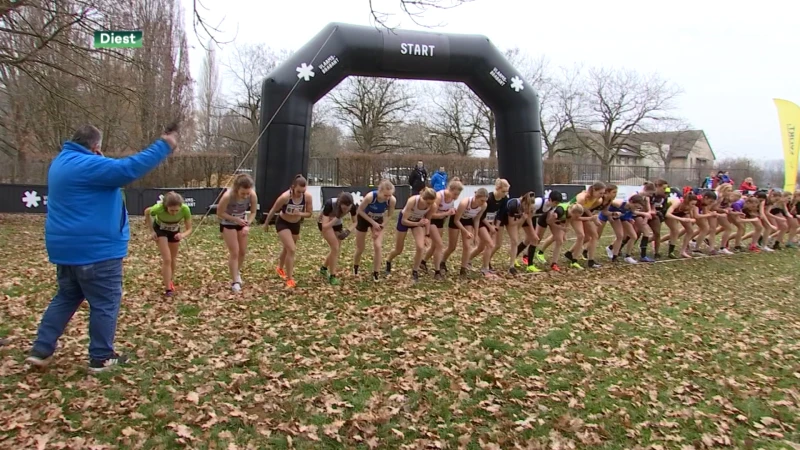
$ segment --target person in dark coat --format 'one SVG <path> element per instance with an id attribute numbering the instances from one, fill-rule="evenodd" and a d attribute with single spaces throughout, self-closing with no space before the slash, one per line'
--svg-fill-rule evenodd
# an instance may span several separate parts
<path id="1" fill-rule="evenodd" d="M 418 161 L 417 166 L 413 169 L 409 175 L 408 180 L 408 184 L 411 186 L 412 194 L 413 195 L 419 194 L 421 190 L 425 188 L 427 184 L 428 179 L 428 175 L 424 165 L 423 161 Z"/>

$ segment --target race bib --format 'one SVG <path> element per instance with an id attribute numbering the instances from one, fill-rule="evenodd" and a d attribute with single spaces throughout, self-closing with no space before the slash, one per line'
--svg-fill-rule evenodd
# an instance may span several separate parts
<path id="1" fill-rule="evenodd" d="M 368 216 L 374 219 L 379 219 L 383 218 L 384 214 L 385 213 L 380 213 L 370 212 L 369 211 Z"/>
<path id="2" fill-rule="evenodd" d="M 491 222 L 495 221 L 497 213 L 497 212 L 486 213 L 486 220 L 490 222 Z"/>
<path id="3" fill-rule="evenodd" d="M 287 213 L 300 213 L 304 211 L 305 207 L 305 205 L 301 205 L 287 204 L 287 208 L 286 209 Z"/>
<path id="4" fill-rule="evenodd" d="M 161 230 L 171 232 L 178 232 L 180 229 L 180 223 L 161 223 L 158 225 Z"/>

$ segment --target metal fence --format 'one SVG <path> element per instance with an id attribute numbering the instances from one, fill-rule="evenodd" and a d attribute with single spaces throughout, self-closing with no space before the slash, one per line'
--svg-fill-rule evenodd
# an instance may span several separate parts
<path id="1" fill-rule="evenodd" d="M 353 154 L 346 156 L 310 159 L 307 177 L 311 185 L 324 186 L 351 186 L 374 185 L 383 179 L 388 179 L 395 184 L 407 184 L 410 172 L 418 160 L 422 160 L 430 176 L 440 167 L 444 169 L 450 179 L 457 176 L 466 185 L 491 185 L 498 176 L 496 160 L 487 158 L 475 158 L 429 155 L 373 155 Z M 671 168 L 640 166 L 583 164 L 559 160 L 544 160 L 544 184 L 588 184 L 599 181 L 621 185 L 637 185 L 660 178 L 664 179 L 672 186 L 699 186 L 712 170 L 726 170 L 726 168 Z M 224 154 L 177 154 L 144 178 L 135 182 L 131 187 L 143 188 L 156 187 L 218 187 L 227 185 L 235 169 L 240 166 L 239 172 L 257 174 L 254 154 L 242 163 L 240 157 Z M 16 162 L 12 165 L 4 165 L 0 170 L 0 183 L 17 184 L 46 184 L 49 161 L 32 161 Z M 738 184 L 747 177 L 756 176 L 748 169 L 729 169 L 729 175 Z"/>

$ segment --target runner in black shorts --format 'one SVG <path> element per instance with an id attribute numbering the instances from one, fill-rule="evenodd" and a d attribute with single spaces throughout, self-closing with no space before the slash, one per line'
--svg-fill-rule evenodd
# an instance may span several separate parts
<path id="1" fill-rule="evenodd" d="M 395 208 L 396 200 L 393 194 L 395 190 L 394 185 L 388 180 L 382 180 L 377 189 L 367 194 L 359 205 L 356 228 L 356 246 L 353 270 L 356 276 L 358 273 L 361 257 L 364 250 L 367 230 L 371 230 L 374 252 L 372 277 L 374 282 L 379 282 L 379 271 L 382 261 L 382 243 L 384 235 L 384 221 L 387 216 L 392 217 Z"/>
<path id="2" fill-rule="evenodd" d="M 280 277 L 286 281 L 286 287 L 291 289 L 297 286 L 293 276 L 294 272 L 296 253 L 296 242 L 298 241 L 303 220 L 312 216 L 313 212 L 312 204 L 313 199 L 310 193 L 306 191 L 307 182 L 303 175 L 297 174 L 294 179 L 289 189 L 277 198 L 265 221 L 265 230 L 269 228 L 270 221 L 274 215 L 278 214 L 275 224 L 276 230 L 283 247 L 279 257 L 279 262 L 276 271 Z"/>
<path id="3" fill-rule="evenodd" d="M 352 223 L 357 215 L 357 208 L 354 204 L 353 199 L 351 194 L 347 192 L 341 192 L 337 198 L 328 199 L 324 204 L 323 208 L 318 220 L 318 227 L 323 237 L 328 244 L 330 249 L 320 269 L 321 275 L 327 279 L 331 285 L 339 285 L 339 278 L 336 276 L 341 248 L 340 241 L 348 237 L 355 225 L 354 222 L 348 230 L 343 229 L 342 217 L 349 213 Z"/>
<path id="4" fill-rule="evenodd" d="M 221 197 L 217 206 L 216 214 L 220 219 L 220 232 L 229 252 L 228 266 L 233 280 L 231 288 L 234 292 L 240 292 L 242 284 L 241 269 L 244 263 L 249 236 L 249 224 L 253 223 L 257 212 L 258 198 L 254 188 L 253 179 L 246 174 L 238 174 L 234 180 L 232 188 L 227 190 Z"/>
<path id="5" fill-rule="evenodd" d="M 165 296 L 173 296 L 174 288 L 173 278 L 175 274 L 180 241 L 190 235 L 193 231 L 191 211 L 184 201 L 181 195 L 172 191 L 164 194 L 162 201 L 144 210 L 145 219 L 148 224 L 152 221 L 153 237 L 157 243 L 161 256 L 161 272 L 165 288 Z M 181 233 L 181 223 L 183 223 L 185 228 Z"/>
<path id="6" fill-rule="evenodd" d="M 446 252 L 442 239 L 446 220 L 452 221 L 452 218 L 456 212 L 456 202 L 458 198 L 463 190 L 463 185 L 459 179 L 454 177 L 448 184 L 446 189 L 437 192 L 436 209 L 431 220 L 430 227 L 430 235 L 432 244 L 420 265 L 423 270 L 427 270 L 427 266 L 426 261 L 433 256 L 434 268 L 434 279 L 438 280 L 442 278 L 442 272 L 447 270 L 446 265 L 441 264 L 443 260 L 455 250 L 458 239 L 459 230 L 448 228 L 448 246 Z"/>
<path id="7" fill-rule="evenodd" d="M 482 271 L 485 273 L 493 273 L 491 266 L 491 259 L 498 247 L 498 239 L 502 239 L 501 234 L 498 232 L 501 225 L 500 220 L 501 210 L 505 208 L 505 205 L 508 200 L 508 194 L 510 189 L 510 185 L 507 180 L 498 178 L 495 182 L 495 190 L 489 194 L 485 210 L 479 224 L 478 234 L 480 239 L 477 246 L 470 255 L 471 260 L 482 254 Z"/>

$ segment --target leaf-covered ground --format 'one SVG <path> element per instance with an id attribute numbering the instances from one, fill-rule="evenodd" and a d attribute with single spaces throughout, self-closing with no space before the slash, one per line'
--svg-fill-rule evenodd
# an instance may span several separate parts
<path id="1" fill-rule="evenodd" d="M 346 274 L 340 287 L 327 286 L 316 272 L 326 250 L 313 221 L 305 225 L 299 249 L 298 289 L 286 292 L 273 269 L 279 250 L 276 235 L 254 230 L 243 292 L 236 296 L 229 291 L 225 255 L 215 222 L 209 219 L 183 247 L 177 281 L 178 297 L 162 298 L 156 248 L 143 231 L 142 219 L 135 219 L 117 339 L 118 349 L 135 357 L 133 366 L 94 376 L 87 374 L 87 305 L 79 310 L 61 341 L 56 360 L 46 372 L 30 371 L 23 362 L 42 313 L 55 290 L 54 270 L 45 257 L 41 217 L 0 216 L 0 339 L 0 449 L 91 448 L 485 448 L 609 448 L 697 449 L 708 448 L 800 448 L 800 253 L 791 250 L 649 265 L 605 265 L 602 269 L 484 280 L 409 283 L 409 252 L 396 260 L 394 276 L 378 284 Z M 352 260 L 353 241 L 346 241 L 344 266 Z M 385 242 L 387 253 L 394 241 L 391 235 Z"/>

